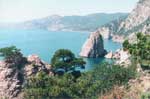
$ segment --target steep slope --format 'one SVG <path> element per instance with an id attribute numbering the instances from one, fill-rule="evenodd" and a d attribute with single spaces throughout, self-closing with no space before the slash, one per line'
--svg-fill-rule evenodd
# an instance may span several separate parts
<path id="1" fill-rule="evenodd" d="M 92 38 L 92 36 L 89 40 L 89 37 L 86 42 L 90 42 L 90 39 L 99 38 L 101 34 L 103 36 L 103 38 L 108 39 L 112 38 L 113 41 L 120 42 L 122 43 L 126 37 L 128 38 L 130 42 L 135 41 L 136 37 L 135 39 L 135 33 L 140 32 L 142 32 L 146 34 L 150 34 L 150 0 L 140 0 L 137 4 L 137 5 L 130 14 L 126 17 L 122 17 L 107 24 L 101 27 L 91 34 L 92 35 L 96 34 L 94 33 L 100 34 L 100 35 L 95 35 L 98 36 L 98 37 L 94 37 Z M 88 44 L 85 43 L 82 48 L 81 53 L 83 52 L 83 48 L 88 48 L 89 46 Z M 93 45 L 89 45 L 92 46 L 95 46 L 95 45 L 93 42 Z M 98 44 L 96 46 L 100 46 Z M 87 51 L 85 50 L 84 50 L 85 52 Z M 93 51 L 95 50 L 94 48 Z"/>
<path id="2" fill-rule="evenodd" d="M 91 34 L 83 46 L 81 52 L 80 51 L 80 56 L 85 57 L 95 58 L 104 56 L 106 54 L 106 50 L 104 48 L 103 39 L 101 35 L 97 32 L 95 32 Z"/>
<path id="3" fill-rule="evenodd" d="M 144 21 L 147 21 L 150 16 L 150 0 L 140 0 L 137 4 L 136 8 L 134 9 L 133 10 L 129 15 L 126 20 L 122 22 L 119 28 L 118 32 L 124 31 L 125 32 L 126 32 L 133 29 L 134 28 L 144 23 L 146 22 Z"/>
<path id="4" fill-rule="evenodd" d="M 116 20 L 113 21 L 101 27 L 97 30 L 95 31 L 98 32 L 104 37 L 102 38 L 110 39 L 108 38 L 113 38 L 113 40 L 118 42 L 122 42 L 124 38 L 130 36 L 128 35 L 133 35 L 134 33 L 141 32 L 148 34 L 150 34 L 150 0 L 140 0 L 137 4 L 135 8 L 127 17 L 121 17 L 120 19 Z"/>

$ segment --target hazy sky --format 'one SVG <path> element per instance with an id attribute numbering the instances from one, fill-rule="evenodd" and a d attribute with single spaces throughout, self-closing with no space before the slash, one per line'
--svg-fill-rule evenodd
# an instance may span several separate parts
<path id="1" fill-rule="evenodd" d="M 122 12 L 129 12 L 133 9 L 136 4 L 136 2 L 139 0 L 0 0 L 0 22 L 15 22 L 28 20 L 32 19 L 39 18 L 55 14 L 62 15 L 83 15 L 93 13 L 99 13 L 103 12 L 107 13 Z"/>

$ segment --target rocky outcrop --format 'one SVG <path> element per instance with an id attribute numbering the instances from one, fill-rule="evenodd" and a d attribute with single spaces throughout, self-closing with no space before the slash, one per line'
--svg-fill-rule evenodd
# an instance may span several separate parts
<path id="1" fill-rule="evenodd" d="M 31 55 L 27 57 L 27 61 L 29 62 L 25 65 L 24 72 L 25 70 L 24 74 L 25 72 L 25 77 L 27 77 L 27 78 L 37 74 L 37 73 L 42 71 L 50 75 L 54 75 L 53 74 L 51 71 L 51 65 L 48 64 L 43 61 L 36 55 Z"/>
<path id="2" fill-rule="evenodd" d="M 131 63 L 130 59 L 129 59 L 131 55 L 130 55 L 128 51 L 124 51 L 123 49 L 117 49 L 119 50 L 115 50 L 117 51 L 113 53 L 112 51 L 110 52 L 106 55 L 105 54 L 105 58 L 112 59 L 116 59 L 116 62 L 115 63 L 120 65 L 127 66 L 130 64 L 131 64 Z"/>
<path id="3" fill-rule="evenodd" d="M 107 27 L 103 27 L 101 28 L 100 28 L 96 31 L 99 32 L 101 34 L 104 39 L 110 39 L 111 37 L 111 32 L 109 28 Z"/>
<path id="4" fill-rule="evenodd" d="M 113 35 L 112 38 L 113 41 L 116 42 L 123 43 L 125 39 L 125 37 L 120 35 Z"/>
<path id="5" fill-rule="evenodd" d="M 145 34 L 150 34 L 150 12 L 149 14 L 150 10 L 150 0 L 140 0 L 137 4 L 137 5 L 125 20 L 126 21 L 122 21 L 120 25 L 118 30 L 117 31 L 118 33 L 123 34 L 127 36 L 128 36 L 128 34 L 136 33 L 139 32 L 143 32 Z"/>
<path id="6" fill-rule="evenodd" d="M 147 20 L 150 16 L 150 12 L 149 14 L 150 10 L 150 0 L 140 0 L 137 4 L 136 8 L 134 9 L 133 10 L 130 14 L 125 21 L 122 22 L 119 28 L 119 31 L 123 29 L 126 31 L 130 30 L 135 27 L 141 24 Z"/>
<path id="7" fill-rule="evenodd" d="M 0 61 L 0 99 L 23 99 L 22 96 L 23 96 L 22 92 L 23 86 L 25 83 L 27 78 L 32 77 L 30 76 L 35 75 L 39 72 L 42 71 L 49 74 L 50 76 L 54 74 L 51 71 L 51 66 L 48 64 L 44 62 L 36 55 L 30 55 L 29 57 L 25 58 L 21 56 L 19 57 L 14 57 L 14 59 L 15 61 L 9 63 L 9 62 L 4 61 Z M 21 66 L 21 68 L 18 68 L 18 66 Z"/>
<path id="8" fill-rule="evenodd" d="M 24 62 L 24 58 L 22 57 L 15 57 L 14 59 L 15 61 L 11 63 L 11 62 L 9 63 L 4 61 L 0 61 L 0 99 L 19 99 L 19 95 L 22 89 L 23 79 L 23 71 L 19 68 L 17 67 L 19 66 L 23 66 Z"/>
<path id="9" fill-rule="evenodd" d="M 80 56 L 84 57 L 88 57 L 93 58 L 104 56 L 106 54 L 106 50 L 104 48 L 103 40 L 101 34 L 100 36 L 99 32 L 93 32 L 95 33 L 91 33 L 91 34 L 83 46 L 81 52 L 80 51 Z"/>
<path id="10" fill-rule="evenodd" d="M 116 51 L 113 57 L 119 60 L 116 61 L 117 64 L 128 65 L 130 64 L 130 58 L 129 60 L 130 56 L 130 55 L 128 51 L 124 51 L 123 49 L 118 49 L 120 50 Z"/>
<path id="11" fill-rule="evenodd" d="M 112 51 L 110 52 L 109 53 L 105 55 L 106 56 L 104 57 L 109 59 L 113 58 L 113 52 Z"/>

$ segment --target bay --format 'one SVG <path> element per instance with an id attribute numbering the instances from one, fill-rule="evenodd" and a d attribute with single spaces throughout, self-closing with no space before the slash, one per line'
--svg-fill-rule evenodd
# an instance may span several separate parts
<path id="1" fill-rule="evenodd" d="M 50 63 L 50 59 L 51 59 L 56 50 L 61 49 L 69 49 L 73 52 L 74 52 L 77 57 L 78 57 L 80 51 L 82 47 L 82 46 L 90 34 L 91 33 L 85 32 L 75 32 L 57 31 L 51 31 L 36 29 L 32 30 L 18 29 L 0 29 L 0 48 L 14 45 L 15 46 L 20 49 L 21 49 L 21 52 L 26 56 L 33 54 L 37 54 L 40 58 L 48 63 Z M 104 58 L 85 58 L 83 59 L 87 62 L 86 66 L 86 70 L 89 70 L 93 68 L 94 66 L 94 65 L 107 60 Z M 107 51 L 114 51 L 119 48 L 121 48 L 121 44 L 120 43 L 116 43 L 111 40 L 104 40 L 104 46 Z"/>

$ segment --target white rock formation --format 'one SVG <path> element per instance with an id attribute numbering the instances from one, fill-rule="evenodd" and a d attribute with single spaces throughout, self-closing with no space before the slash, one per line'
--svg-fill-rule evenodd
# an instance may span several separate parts
<path id="1" fill-rule="evenodd" d="M 112 51 L 110 52 L 109 53 L 105 55 L 106 56 L 104 57 L 109 59 L 113 58 L 113 52 Z"/>
<path id="2" fill-rule="evenodd" d="M 106 50 L 105 52 L 103 42 L 102 36 L 98 33 L 100 32 L 95 32 L 91 33 L 91 34 L 83 46 L 81 52 L 80 51 L 80 56 L 84 57 L 88 57 L 93 58 L 104 56 L 106 54 Z"/>
<path id="3" fill-rule="evenodd" d="M 111 37 L 111 32 L 109 28 L 107 27 L 103 27 L 101 28 L 100 28 L 96 31 L 99 32 L 101 34 L 104 39 L 110 39 Z"/>
<path id="4" fill-rule="evenodd" d="M 123 49 L 119 49 L 113 54 L 113 58 L 117 59 L 116 64 L 118 64 L 122 65 L 127 66 L 131 63 L 129 57 L 130 59 L 130 55 L 128 51 L 124 51 Z"/>

